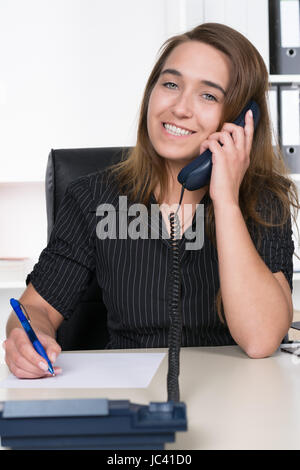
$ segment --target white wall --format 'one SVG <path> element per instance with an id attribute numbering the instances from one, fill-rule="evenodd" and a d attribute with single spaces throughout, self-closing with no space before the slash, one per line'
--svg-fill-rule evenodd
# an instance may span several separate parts
<path id="1" fill-rule="evenodd" d="M 268 0 L 204 0 L 204 16 L 206 22 L 218 22 L 226 24 L 231 27 L 236 29 L 247 37 L 259 51 L 264 59 L 269 71 L 269 37 L 268 14 Z"/>
<path id="2" fill-rule="evenodd" d="M 134 142 L 137 112 L 146 79 L 154 62 L 156 52 L 165 38 L 164 1 L 160 0 L 108 0 L 0 0 L 0 62 L 1 66 L 0 83 L 0 127 L 1 131 L 0 148 L 0 181 L 43 181 L 46 159 L 51 148 L 85 147 L 119 145 L 129 145 Z"/>

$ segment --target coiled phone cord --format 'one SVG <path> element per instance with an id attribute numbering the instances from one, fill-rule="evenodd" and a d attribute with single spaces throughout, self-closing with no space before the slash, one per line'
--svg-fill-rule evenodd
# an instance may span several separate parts
<path id="1" fill-rule="evenodd" d="M 167 381 L 168 401 L 178 402 L 180 400 L 179 383 L 180 361 L 180 352 L 182 328 L 181 297 L 181 282 L 180 269 L 179 254 L 180 222 L 177 214 L 183 197 L 184 187 L 182 187 L 182 190 L 179 204 L 175 214 L 173 212 L 169 215 L 170 225 L 170 229 L 172 252 L 172 272 L 170 292 L 169 312 L 170 324 L 168 339 L 168 368 Z"/>

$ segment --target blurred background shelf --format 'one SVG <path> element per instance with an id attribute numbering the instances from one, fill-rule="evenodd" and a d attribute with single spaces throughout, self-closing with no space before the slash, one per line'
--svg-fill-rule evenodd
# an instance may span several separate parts
<path id="1" fill-rule="evenodd" d="M 1 281 L 0 284 L 0 288 L 1 290 L 10 289 L 25 289 L 26 285 L 25 281 L 11 281 L 7 282 Z"/>
<path id="2" fill-rule="evenodd" d="M 300 75 L 296 74 L 283 75 L 274 75 L 270 74 L 269 77 L 270 84 L 271 83 L 300 83 Z"/>

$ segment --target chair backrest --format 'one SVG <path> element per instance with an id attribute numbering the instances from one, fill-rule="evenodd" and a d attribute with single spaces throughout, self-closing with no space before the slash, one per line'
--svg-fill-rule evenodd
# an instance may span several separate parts
<path id="1" fill-rule="evenodd" d="M 129 148 L 110 147 L 108 148 L 66 149 L 52 150 L 49 155 L 46 173 L 46 201 L 47 209 L 48 241 L 56 218 L 57 211 L 69 183 L 80 177 L 94 172 L 103 170 L 110 165 L 117 162 L 121 159 L 123 151 Z M 107 312 L 102 300 L 102 294 L 95 275 L 89 285 L 75 311 L 70 319 L 62 323 L 57 332 L 57 340 L 63 350 L 104 349 L 109 339 L 106 325 L 107 321 Z"/>

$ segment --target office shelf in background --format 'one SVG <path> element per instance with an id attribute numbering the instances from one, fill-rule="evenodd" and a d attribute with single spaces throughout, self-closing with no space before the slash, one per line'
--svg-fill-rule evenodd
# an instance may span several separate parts
<path id="1" fill-rule="evenodd" d="M 0 282 L 0 288 L 1 290 L 12 289 L 21 289 L 26 288 L 26 284 L 24 279 L 23 283 L 22 281 L 11 281 L 7 282 L 3 281 Z"/>
<path id="2" fill-rule="evenodd" d="M 270 73 L 269 77 L 269 81 L 272 83 L 299 83 L 300 81 L 300 75 L 296 74 L 282 75 L 271 75 Z"/>

